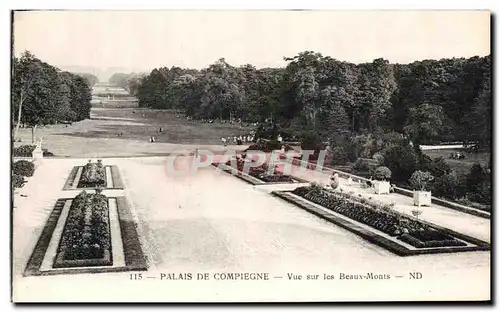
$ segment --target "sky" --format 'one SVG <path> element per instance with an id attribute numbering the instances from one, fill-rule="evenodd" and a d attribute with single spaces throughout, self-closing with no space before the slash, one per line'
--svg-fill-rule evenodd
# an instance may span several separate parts
<path id="1" fill-rule="evenodd" d="M 417 60 L 490 55 L 490 13 L 486 11 L 200 11 L 38 11 L 16 12 L 14 16 L 14 53 L 18 55 L 25 50 L 29 50 L 42 60 L 57 67 L 74 66 L 88 66 L 104 70 L 111 67 L 117 67 L 124 71 L 148 71 L 154 68 L 166 66 L 176 66 L 192 68 L 203 68 L 223 57 L 232 65 L 253 64 L 256 68 L 286 66 L 283 56 L 290 57 L 308 49 L 339 60 L 356 63 L 367 62 L 382 57 L 394 63 L 407 63 Z"/>

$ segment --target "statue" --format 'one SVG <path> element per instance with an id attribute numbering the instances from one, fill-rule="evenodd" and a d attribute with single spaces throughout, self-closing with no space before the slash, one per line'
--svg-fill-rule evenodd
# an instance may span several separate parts
<path id="1" fill-rule="evenodd" d="M 332 189 L 334 189 L 338 188 L 340 183 L 339 181 L 339 177 L 337 173 L 335 173 L 330 179 L 330 185 Z"/>
<path id="2" fill-rule="evenodd" d="M 41 138 L 40 140 L 36 145 L 36 146 L 32 153 L 32 157 L 35 165 L 35 167 L 37 167 L 41 164 L 43 157 L 43 152 L 41 148 L 42 140 Z"/>

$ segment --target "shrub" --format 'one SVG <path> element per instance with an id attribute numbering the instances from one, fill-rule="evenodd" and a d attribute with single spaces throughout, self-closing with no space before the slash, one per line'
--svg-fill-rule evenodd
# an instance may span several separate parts
<path id="1" fill-rule="evenodd" d="M 471 200 L 476 202 L 488 204 L 492 202 L 491 178 L 491 174 L 484 168 L 478 163 L 477 163 L 472 166 L 470 171 L 468 175 L 466 176 L 465 181 L 467 197 Z"/>
<path id="2" fill-rule="evenodd" d="M 373 160 L 369 159 L 359 158 L 353 165 L 353 170 L 355 170 L 357 172 L 373 172 L 377 166 L 377 163 Z"/>
<path id="3" fill-rule="evenodd" d="M 426 190 L 429 183 L 429 182 L 433 181 L 434 178 L 429 172 L 417 170 L 412 175 L 409 181 L 410 184 L 414 189 L 422 191 Z"/>
<path id="4" fill-rule="evenodd" d="M 21 146 L 13 148 L 12 153 L 14 158 L 15 157 L 32 157 L 32 154 L 37 145 L 21 145 Z M 50 152 L 46 149 L 42 149 L 44 158 L 45 157 L 50 156 L 54 156 L 54 154 Z"/>
<path id="5" fill-rule="evenodd" d="M 413 148 L 417 161 L 417 170 L 426 171 L 427 171 L 431 172 L 433 167 L 433 159 L 427 155 L 423 153 L 419 146 L 414 144 Z"/>
<path id="6" fill-rule="evenodd" d="M 46 149 L 42 149 L 43 153 L 44 158 L 45 157 L 53 156 L 55 155 L 51 152 L 50 152 Z"/>
<path id="7" fill-rule="evenodd" d="M 26 177 L 30 177 L 33 176 L 35 169 L 34 163 L 24 160 L 19 160 L 13 164 L 13 173 L 19 175 Z"/>
<path id="8" fill-rule="evenodd" d="M 448 174 L 451 172 L 451 168 L 443 157 L 439 157 L 432 159 L 432 160 L 429 166 L 428 171 L 435 177 L 440 177 L 444 175 Z M 425 171 L 423 168 L 421 170 Z"/>
<path id="9" fill-rule="evenodd" d="M 26 181 L 25 181 L 23 176 L 22 175 L 14 174 L 12 176 L 12 187 L 15 188 L 19 188 L 23 187 Z"/>
<path id="10" fill-rule="evenodd" d="M 328 164 L 337 165 L 342 165 L 346 164 L 349 160 L 347 152 L 345 148 L 341 146 L 334 146 L 336 147 L 331 148 L 328 154 L 327 155 L 327 162 Z"/>
<path id="11" fill-rule="evenodd" d="M 433 192 L 435 196 L 447 198 L 453 200 L 459 198 L 463 196 L 463 189 L 462 184 L 459 177 L 455 171 L 451 171 L 451 172 L 441 176 L 438 176 L 435 180 L 433 186 Z"/>
<path id="12" fill-rule="evenodd" d="M 408 180 L 411 176 L 414 171 L 418 169 L 418 160 L 416 156 L 413 148 L 408 145 L 399 145 L 390 147 L 384 155 L 384 165 L 388 167 L 392 172 L 392 176 L 393 180 L 400 182 L 404 182 Z"/>
<path id="13" fill-rule="evenodd" d="M 380 153 L 375 153 L 372 157 L 372 159 L 376 161 L 379 165 L 382 165 L 384 162 L 384 156 Z"/>
<path id="14" fill-rule="evenodd" d="M 350 145 L 351 152 L 357 157 L 359 157 L 366 158 L 371 156 L 375 151 L 375 141 L 372 135 L 370 134 L 362 134 L 360 135 L 354 136 L 351 138 Z"/>
<path id="15" fill-rule="evenodd" d="M 380 166 L 376 168 L 374 172 L 374 178 L 377 180 L 386 181 L 390 180 L 392 173 L 390 169 L 384 166 Z"/>
<path id="16" fill-rule="evenodd" d="M 33 150 L 37 147 L 34 145 L 21 145 L 21 146 L 13 148 L 13 149 L 12 153 L 14 157 L 32 157 L 32 154 Z"/>
<path id="17" fill-rule="evenodd" d="M 314 154 L 316 155 L 318 154 L 320 150 L 325 149 L 325 146 L 322 141 L 317 131 L 311 130 L 307 131 L 304 131 L 300 136 L 301 148 L 304 150 L 314 150 Z"/>
<path id="18" fill-rule="evenodd" d="M 244 152 L 251 151 L 257 151 L 270 152 L 281 149 L 281 144 L 276 140 L 272 140 L 265 142 L 261 142 L 254 144 L 253 144 Z"/>

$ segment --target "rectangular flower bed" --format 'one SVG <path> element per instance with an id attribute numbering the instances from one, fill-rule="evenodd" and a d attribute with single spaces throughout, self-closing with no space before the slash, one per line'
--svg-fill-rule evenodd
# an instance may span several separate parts
<path id="1" fill-rule="evenodd" d="M 58 199 L 52 212 L 48 219 L 24 271 L 24 276 L 39 275 L 70 274 L 85 273 L 116 272 L 138 270 L 147 270 L 147 261 L 142 249 L 137 230 L 137 225 L 133 218 L 126 197 L 106 197 L 101 194 L 80 193 L 76 198 L 66 198 Z"/>
<path id="2" fill-rule="evenodd" d="M 489 250 L 489 244 L 485 242 L 451 230 L 394 211 L 387 207 L 379 206 L 349 194 L 322 190 L 319 186 L 312 187 L 301 187 L 291 192 L 272 192 L 276 195 L 361 236 L 369 241 L 387 249 L 401 256 L 429 253 L 485 250 Z M 307 202 L 314 203 L 334 213 L 328 213 Z"/>
<path id="3" fill-rule="evenodd" d="M 112 265 L 111 246 L 111 240 L 108 199 L 105 195 L 98 193 L 93 194 L 82 191 L 73 201 L 66 221 L 61 239 L 53 266 L 54 268 L 71 267 L 101 266 Z"/>
<path id="4" fill-rule="evenodd" d="M 63 188 L 64 190 L 85 189 L 93 189 L 96 187 L 101 187 L 107 189 L 122 189 L 124 188 L 122 180 L 117 166 L 113 165 L 112 166 L 104 165 L 100 162 L 94 163 L 90 162 L 84 166 L 77 166 L 73 167 Z"/>
<path id="5" fill-rule="evenodd" d="M 101 161 L 96 162 L 98 163 L 93 163 L 89 161 L 83 168 L 77 187 L 80 188 L 90 187 L 94 188 L 98 186 L 104 186 L 106 183 L 106 171 Z"/>
<path id="6" fill-rule="evenodd" d="M 257 167 L 249 167 L 248 172 L 244 172 L 244 166 L 246 161 L 240 158 L 236 159 L 236 167 L 234 166 L 234 162 L 228 161 L 225 164 L 215 163 L 212 164 L 213 166 L 221 168 L 224 172 L 232 173 L 236 171 L 236 176 L 254 185 L 267 184 L 294 183 L 308 183 L 308 181 L 302 179 L 294 176 L 284 174 L 275 169 L 272 175 L 268 173 L 268 165 L 269 164 L 265 163 Z"/>

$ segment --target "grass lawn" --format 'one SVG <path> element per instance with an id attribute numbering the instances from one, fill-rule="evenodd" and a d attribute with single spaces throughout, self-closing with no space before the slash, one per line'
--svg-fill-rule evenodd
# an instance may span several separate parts
<path id="1" fill-rule="evenodd" d="M 184 149 L 194 149 L 194 146 L 204 146 L 209 148 L 213 146 L 222 147 L 221 136 L 247 135 L 252 128 L 245 126 L 215 123 L 209 124 L 196 121 L 187 121 L 184 116 L 177 117 L 173 111 L 133 108 L 101 108 L 93 107 L 91 113 L 91 118 L 71 125 L 53 125 L 37 128 L 36 133 L 37 138 L 43 137 L 43 148 L 46 148 L 57 156 L 80 157 L 132 156 L 157 155 Z M 20 129 L 18 136 L 22 141 L 15 142 L 15 146 L 26 144 L 31 144 L 31 128 Z M 149 143 L 150 136 L 156 136 L 155 144 Z M 159 127 L 163 127 L 163 133 L 158 133 Z"/>
<path id="2" fill-rule="evenodd" d="M 489 163 L 491 155 L 490 152 L 486 152 L 482 151 L 477 153 L 469 153 L 462 149 L 442 149 L 440 150 L 428 150 L 422 151 L 427 155 L 433 158 L 438 157 L 443 157 L 453 170 L 454 170 L 458 173 L 469 173 L 470 169 L 474 163 L 480 163 L 483 167 Z M 465 159 L 459 160 L 451 159 L 449 158 L 450 154 L 455 152 L 460 152 L 465 155 Z"/>

